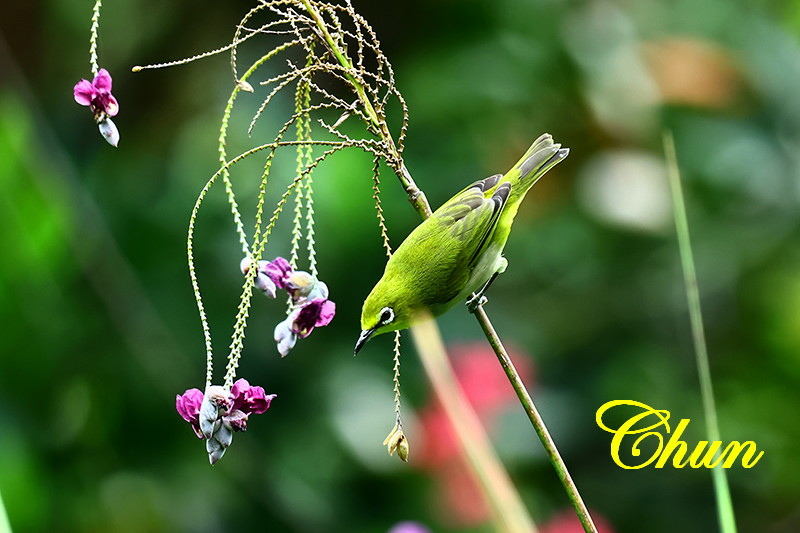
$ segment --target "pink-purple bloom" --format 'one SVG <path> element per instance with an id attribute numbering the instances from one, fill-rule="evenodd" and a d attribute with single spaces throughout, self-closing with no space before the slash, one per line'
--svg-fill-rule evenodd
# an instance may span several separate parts
<path id="1" fill-rule="evenodd" d="M 291 329 L 293 333 L 297 334 L 300 338 L 304 338 L 308 337 L 315 327 L 319 327 L 328 325 L 335 315 L 335 303 L 327 298 L 318 298 L 308 302 L 303 306 L 299 310 L 293 321 Z"/>
<path id="2" fill-rule="evenodd" d="M 258 386 L 251 386 L 247 380 L 243 378 L 235 382 L 231 390 L 232 410 L 241 410 L 245 415 L 254 414 L 261 414 L 267 411 L 270 406 L 272 400 L 276 395 L 273 394 L 267 395 L 262 387 Z"/>
<path id="3" fill-rule="evenodd" d="M 73 93 L 76 102 L 91 109 L 101 134 L 106 141 L 113 146 L 118 146 L 120 137 L 118 129 L 110 117 L 117 115 L 119 111 L 119 104 L 115 97 L 111 94 L 112 78 L 106 69 L 100 69 L 92 81 L 82 79 L 74 86 Z"/>
<path id="4" fill-rule="evenodd" d="M 74 87 L 74 98 L 77 103 L 84 106 L 89 106 L 96 118 L 102 113 L 110 117 L 116 116 L 119 111 L 119 105 L 115 97 L 111 94 L 112 84 L 112 78 L 105 68 L 99 70 L 94 78 L 91 82 L 85 79 L 81 79 Z"/>
<path id="5" fill-rule="evenodd" d="M 314 328 L 328 325 L 335 316 L 336 304 L 328 299 L 329 291 L 327 285 L 315 276 L 307 272 L 293 269 L 289 262 L 280 256 L 272 261 L 259 261 L 255 282 L 255 286 L 269 297 L 275 298 L 277 289 L 284 289 L 290 298 L 290 312 L 286 319 L 278 324 L 274 331 L 274 337 L 280 354 L 285 357 L 295 345 L 298 339 L 308 337 Z M 239 266 L 244 274 L 248 273 L 252 263 L 251 258 L 244 258 Z"/>
<path id="6" fill-rule="evenodd" d="M 309 301 L 305 301 L 295 307 L 283 322 L 279 322 L 274 331 L 274 337 L 280 354 L 285 357 L 295 345 L 298 339 L 308 337 L 314 328 L 328 325 L 335 315 L 335 302 L 321 297 Z"/>
<path id="7" fill-rule="evenodd" d="M 199 438 L 204 438 L 200 428 L 199 419 L 200 409 L 205 395 L 198 389 L 194 388 L 186 390 L 184 394 L 176 396 L 176 408 L 178 412 L 186 421 L 190 423 L 193 429 Z"/>
<path id="8" fill-rule="evenodd" d="M 261 386 L 251 386 L 247 380 L 241 378 L 235 382 L 230 390 L 219 386 L 210 386 L 205 394 L 196 388 L 189 389 L 182 395 L 176 395 L 176 410 L 191 426 L 197 436 L 206 440 L 206 446 L 211 465 L 220 459 L 232 441 L 234 431 L 246 431 L 249 414 L 261 414 L 267 411 L 276 394 L 266 394 Z"/>
<path id="9" fill-rule="evenodd" d="M 275 298 L 277 289 L 285 289 L 288 276 L 292 272 L 292 268 L 288 262 L 283 257 L 278 257 L 273 261 L 258 261 L 255 283 L 255 287 L 271 298 Z M 250 258 L 246 257 L 240 262 L 240 267 L 243 274 L 248 274 L 251 264 Z"/>
<path id="10" fill-rule="evenodd" d="M 277 257 L 274 261 L 268 262 L 261 269 L 261 264 L 259 270 L 260 271 L 267 275 L 277 288 L 282 289 L 286 288 L 286 282 L 289 275 L 293 269 L 287 260 L 281 257 Z"/>

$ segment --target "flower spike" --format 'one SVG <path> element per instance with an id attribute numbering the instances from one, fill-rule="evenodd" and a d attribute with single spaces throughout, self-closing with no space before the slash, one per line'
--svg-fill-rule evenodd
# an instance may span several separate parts
<path id="1" fill-rule="evenodd" d="M 211 465 L 215 464 L 223 455 L 232 442 L 234 432 L 246 431 L 249 414 L 261 414 L 267 411 L 276 395 L 266 393 L 261 386 L 251 386 L 246 379 L 238 379 L 229 390 L 224 387 L 214 385 L 207 388 L 205 394 L 195 388 L 189 389 L 182 395 L 176 395 L 176 410 L 191 426 L 197 436 L 206 441 L 206 449 Z"/>

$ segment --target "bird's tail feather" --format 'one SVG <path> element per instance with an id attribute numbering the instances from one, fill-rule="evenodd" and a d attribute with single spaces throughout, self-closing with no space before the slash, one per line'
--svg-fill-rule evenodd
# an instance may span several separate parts
<path id="1" fill-rule="evenodd" d="M 519 179 L 519 185 L 514 185 L 512 189 L 515 193 L 524 195 L 545 173 L 564 159 L 569 153 L 569 148 L 561 148 L 561 144 L 554 142 L 551 134 L 543 134 L 534 142 L 525 154 L 512 168 L 505 176 L 510 180 Z"/>

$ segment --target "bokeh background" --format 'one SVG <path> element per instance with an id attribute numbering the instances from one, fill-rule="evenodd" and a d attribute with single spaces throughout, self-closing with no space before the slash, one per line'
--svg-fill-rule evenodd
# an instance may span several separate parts
<path id="1" fill-rule="evenodd" d="M 201 187 L 216 168 L 217 125 L 232 85 L 227 55 L 182 67 L 132 74 L 130 66 L 184 57 L 225 44 L 250 2 L 120 0 L 103 6 L 99 63 L 111 71 L 121 108 L 119 150 L 104 144 L 87 110 L 72 101 L 71 87 L 88 72 L 89 1 L 4 2 L 0 19 L 0 491 L 15 532 L 306 531 L 384 532 L 402 520 L 415 520 L 434 531 L 492 531 L 409 341 L 403 351 L 403 393 L 412 459 L 408 465 L 388 456 L 380 443 L 392 425 L 391 338 L 374 340 L 357 358 L 351 357 L 361 303 L 385 262 L 371 202 L 370 160 L 358 154 L 338 156 L 316 174 L 320 272 L 338 305 L 338 316 L 280 360 L 271 341 L 272 328 L 284 315 L 280 303 L 256 300 L 240 375 L 278 395 L 270 412 L 254 418 L 219 464 L 209 468 L 203 446 L 174 411 L 174 395 L 202 384 L 204 368 L 202 335 L 185 265 L 185 235 L 189 213 Z M 503 171 L 545 130 L 573 151 L 527 198 L 506 249 L 511 268 L 493 285 L 488 311 L 518 362 L 579 488 L 607 532 L 704 532 L 716 530 L 711 474 L 705 469 L 621 470 L 609 457 L 609 435 L 595 426 L 595 410 L 610 399 L 634 399 L 692 420 L 685 441 L 703 439 L 699 390 L 661 145 L 662 131 L 673 131 L 684 181 L 723 440 L 754 440 L 766 456 L 753 468 L 728 470 L 740 532 L 800 531 L 800 379 L 800 3 L 789 1 L 656 0 L 574 2 L 547 0 L 357 2 L 353 3 L 377 31 L 411 112 L 405 162 L 435 206 L 473 179 Z M 568 501 L 471 316 L 458 308 L 439 320 L 460 376 L 525 502 L 543 531 L 570 533 Z M 224 199 L 219 190 L 208 200 L 198 232 L 198 268 L 221 369 L 241 285 L 238 244 Z M 419 220 L 388 173 L 382 198 L 395 245 Z M 289 226 L 277 227 L 271 254 L 285 254 Z M 245 145 L 247 124 L 242 119 L 232 129 Z"/>

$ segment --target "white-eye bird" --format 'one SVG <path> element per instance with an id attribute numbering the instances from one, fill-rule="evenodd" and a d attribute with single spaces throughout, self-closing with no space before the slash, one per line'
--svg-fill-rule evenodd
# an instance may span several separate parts
<path id="1" fill-rule="evenodd" d="M 473 311 L 485 301 L 483 294 L 497 275 L 505 271 L 507 262 L 502 253 L 519 207 L 527 192 L 544 174 L 567 156 L 570 150 L 554 142 L 550 134 L 544 134 L 535 141 L 521 159 L 504 175 L 498 174 L 471 184 L 447 201 L 411 232 L 388 260 L 384 274 L 364 301 L 361 318 L 361 334 L 355 346 L 356 354 L 372 336 L 409 327 L 424 312 L 438 316 L 469 297 L 468 307 Z"/>

